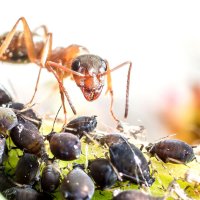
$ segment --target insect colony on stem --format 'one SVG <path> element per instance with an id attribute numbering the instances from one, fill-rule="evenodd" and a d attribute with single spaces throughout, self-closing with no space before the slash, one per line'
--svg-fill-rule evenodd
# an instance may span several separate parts
<path id="1" fill-rule="evenodd" d="M 22 17 L 15 24 L 11 31 L 0 37 L 0 58 L 2 61 L 15 62 L 21 62 L 24 60 L 28 60 L 40 67 L 34 93 L 28 105 L 24 105 L 14 101 L 4 88 L 0 88 L 0 180 L 6 183 L 0 186 L 0 191 L 9 199 L 15 198 L 21 200 L 30 198 L 37 199 L 54 199 L 53 195 L 59 186 L 62 199 L 91 199 L 95 191 L 95 187 L 103 190 L 111 187 L 119 181 L 129 181 L 142 187 L 149 188 L 155 181 L 154 175 L 150 167 L 151 166 L 144 155 L 142 150 L 128 140 L 122 132 L 126 130 L 123 129 L 120 121 L 113 111 L 113 94 L 111 76 L 112 72 L 126 65 L 129 66 L 127 79 L 125 109 L 124 117 L 128 117 L 128 105 L 130 76 L 132 65 L 130 61 L 125 62 L 110 70 L 108 62 L 98 56 L 91 54 L 85 47 L 78 45 L 71 45 L 65 48 L 61 47 L 52 50 L 52 34 L 48 32 L 46 26 L 42 26 L 31 32 L 26 20 Z M 67 111 L 65 105 L 65 97 L 75 115 L 77 113 L 63 84 L 63 79 L 72 75 L 75 82 L 82 92 L 87 101 L 92 101 L 96 99 L 100 96 L 104 85 L 105 77 L 107 75 L 107 91 L 110 93 L 111 99 L 110 111 L 113 118 L 118 124 L 118 129 L 121 133 L 107 133 L 100 137 L 90 133 L 95 131 L 97 124 L 97 116 L 84 116 L 78 117 L 66 124 L 66 117 Z M 37 116 L 30 106 L 32 103 L 36 94 L 42 68 L 45 68 L 54 75 L 58 83 L 65 117 L 65 124 L 60 132 L 52 131 L 45 136 L 41 135 L 39 130 L 43 120 Z M 192 147 L 180 141 L 174 140 L 165 140 L 158 143 L 150 144 L 146 148 L 146 153 L 156 157 L 164 162 L 172 162 L 178 164 L 191 162 L 195 157 Z M 86 142 L 97 144 L 106 152 L 104 157 L 96 157 L 88 161 L 88 166 L 78 165 L 69 170 L 67 175 L 62 174 L 63 170 L 55 161 L 73 161 L 78 159 L 82 153 L 82 141 L 84 138 Z M 8 159 L 10 151 L 15 148 L 20 149 L 23 153 L 19 158 L 13 177 L 7 176 L 4 171 L 4 161 Z M 113 199 L 131 199 L 135 197 L 146 199 L 164 199 L 164 197 L 155 197 L 134 190 L 130 191 L 125 191 L 114 196 Z M 133 136 L 136 140 L 138 135 L 144 130 L 143 126 L 138 129 L 132 131 Z M 11 140 L 15 147 L 14 148 L 7 146 L 6 138 Z M 21 21 L 23 25 L 23 32 L 17 31 L 17 27 Z M 45 143 L 48 143 L 49 149 L 52 155 L 51 158 L 46 150 Z M 45 34 L 42 36 L 37 34 L 37 29 L 42 29 Z M 34 37 L 40 37 L 40 41 L 34 42 Z M 41 172 L 38 179 L 37 171 L 41 168 Z M 40 189 L 34 187 L 39 184 Z M 159 151 L 161 145 L 163 151 Z M 27 187 L 21 187 L 25 184 Z"/>

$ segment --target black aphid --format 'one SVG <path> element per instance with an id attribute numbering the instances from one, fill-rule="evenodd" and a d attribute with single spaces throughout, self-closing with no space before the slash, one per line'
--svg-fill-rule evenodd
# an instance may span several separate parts
<path id="1" fill-rule="evenodd" d="M 102 189 L 108 188 L 115 184 L 118 178 L 117 175 L 114 170 L 109 160 L 103 158 L 99 158 L 94 160 L 89 161 L 89 168 L 88 166 L 90 173 L 88 174 L 92 177 L 96 184 L 98 186 Z"/>
<path id="2" fill-rule="evenodd" d="M 8 104 L 6 103 L 12 102 L 12 98 L 8 91 L 1 85 L 0 86 L 0 106 L 4 105 L 2 104 Z"/>
<path id="3" fill-rule="evenodd" d="M 8 155 L 7 156 L 8 150 L 6 142 L 6 139 L 5 138 L 0 136 L 0 165 L 2 165 L 5 160 L 6 159 Z"/>
<path id="4" fill-rule="evenodd" d="M 148 152 L 153 156 L 155 156 L 155 155 L 159 158 L 164 162 L 181 163 L 187 163 L 193 160 L 194 160 L 195 156 L 192 147 L 186 143 L 182 141 L 174 139 L 170 139 L 168 140 L 163 140 L 148 147 L 147 148 Z"/>
<path id="5" fill-rule="evenodd" d="M 51 196 L 44 193 L 40 193 L 33 189 L 29 187 L 24 187 L 26 188 L 20 187 L 13 187 L 8 189 L 1 193 L 6 197 L 7 200 L 49 200 L 54 199 Z"/>
<path id="6" fill-rule="evenodd" d="M 127 178 L 133 181 L 138 184 L 144 184 L 148 186 L 152 185 L 155 179 L 151 177 L 150 172 L 149 166 L 147 161 L 143 154 L 135 145 L 131 144 L 126 141 L 126 142 L 121 143 L 117 143 L 110 146 L 109 149 L 111 161 L 118 171 L 120 173 L 122 173 L 124 178 Z"/>
<path id="7" fill-rule="evenodd" d="M 42 170 L 41 182 L 41 186 L 43 190 L 43 191 L 51 193 L 55 191 L 57 188 L 59 186 L 61 177 L 60 172 L 58 168 L 58 166 L 57 166 L 53 163 L 51 163 L 44 167 L 43 172 Z"/>
<path id="8" fill-rule="evenodd" d="M 154 197 L 143 193 L 139 191 L 133 190 L 129 190 L 121 192 L 112 199 L 114 200 L 164 200 L 164 197 Z"/>
<path id="9" fill-rule="evenodd" d="M 123 143 L 125 140 L 121 134 L 117 133 L 111 133 L 113 134 L 108 134 L 103 136 L 103 137 L 100 138 L 100 141 L 101 145 L 105 145 L 106 144 L 107 146 L 111 146 L 113 144 L 119 143 Z"/>
<path id="10" fill-rule="evenodd" d="M 4 174 L 6 173 L 2 170 L 0 170 L 0 192 L 3 192 L 5 190 L 15 186 L 15 185 L 11 178 L 9 178 L 7 174 Z"/>
<path id="11" fill-rule="evenodd" d="M 15 175 L 15 180 L 17 183 L 24 184 L 33 184 L 37 178 L 36 176 L 38 172 L 39 168 L 39 164 L 37 156 L 36 156 L 33 154 L 25 153 L 19 160 L 16 168 Z"/>
<path id="12" fill-rule="evenodd" d="M 82 116 L 80 117 L 79 117 L 69 122 L 65 128 L 64 127 L 64 131 L 70 132 L 76 135 L 80 138 L 85 134 L 83 133 L 88 133 L 93 131 L 96 127 L 97 126 L 97 122 L 96 117 L 98 116 L 92 116 L 90 117 L 86 116 Z"/>
<path id="13" fill-rule="evenodd" d="M 7 135 L 7 131 L 11 130 L 14 127 L 18 125 L 18 120 L 16 115 L 11 108 L 0 107 L 0 134 Z"/>
<path id="14" fill-rule="evenodd" d="M 70 133 L 65 132 L 57 133 L 53 132 L 47 136 L 50 146 L 50 149 L 53 155 L 58 159 L 68 161 L 78 159 L 81 153 L 81 143 L 78 137 Z"/>
<path id="15" fill-rule="evenodd" d="M 26 152 L 34 154 L 40 157 L 41 157 L 45 154 L 44 143 L 44 138 L 40 134 L 38 128 L 31 122 L 27 120 L 21 118 L 19 124 L 13 128 L 10 132 L 10 136 L 13 142 L 17 147 Z"/>
<path id="16" fill-rule="evenodd" d="M 24 117 L 25 119 L 30 121 L 35 124 L 38 128 L 39 129 L 42 123 L 42 119 L 39 117 L 37 115 L 33 109 L 29 108 L 29 109 L 25 107 L 25 105 L 21 103 L 17 102 L 11 102 L 5 105 L 7 106 L 5 107 L 12 108 L 15 113 L 20 117 Z"/>
<path id="17" fill-rule="evenodd" d="M 90 200 L 92 197 L 94 193 L 95 187 L 93 182 L 89 176 L 81 169 L 78 167 L 77 167 L 71 171 L 63 180 L 60 187 L 62 195 L 64 199 L 73 200 Z"/>

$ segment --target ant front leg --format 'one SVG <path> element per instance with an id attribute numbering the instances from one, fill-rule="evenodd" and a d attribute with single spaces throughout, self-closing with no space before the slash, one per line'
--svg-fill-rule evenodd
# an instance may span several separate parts
<path id="1" fill-rule="evenodd" d="M 115 116 L 113 112 L 113 100 L 114 102 L 113 93 L 112 85 L 111 72 L 112 72 L 120 68 L 126 66 L 124 65 L 129 65 L 128 73 L 127 77 L 126 92 L 125 109 L 124 117 L 127 118 L 128 114 L 129 98 L 130 79 L 130 75 L 132 67 L 132 62 L 128 61 L 126 62 L 125 62 L 119 65 L 112 69 L 109 68 L 109 65 L 107 61 L 107 68 L 108 70 L 104 73 L 101 75 L 107 75 L 107 89 L 106 93 L 109 92 L 111 97 L 111 100 L 110 111 L 112 115 L 115 120 L 115 121 L 119 122 L 119 121 Z"/>
<path id="2" fill-rule="evenodd" d="M 69 95 L 65 88 L 64 89 L 63 82 L 63 77 L 62 80 L 52 68 L 53 65 L 54 67 L 54 64 L 53 63 L 55 62 L 47 61 L 46 64 L 47 69 L 51 72 L 52 72 L 56 79 L 57 79 L 59 86 L 59 87 L 61 98 L 62 103 L 64 111 L 65 119 L 65 124 L 66 122 L 66 113 L 67 113 L 64 100 L 64 96 L 66 97 L 69 104 L 74 114 L 76 115 L 76 111 L 73 105 Z M 56 65 L 60 65 L 56 63 L 55 63 Z"/>

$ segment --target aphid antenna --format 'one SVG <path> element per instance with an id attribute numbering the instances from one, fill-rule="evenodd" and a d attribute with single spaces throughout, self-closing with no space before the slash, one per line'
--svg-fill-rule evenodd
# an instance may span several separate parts
<path id="1" fill-rule="evenodd" d="M 62 107 L 62 105 L 61 105 L 58 110 L 56 114 L 55 118 L 53 122 L 51 133 L 54 132 L 54 128 L 56 121 L 58 117 L 58 115 Z"/>

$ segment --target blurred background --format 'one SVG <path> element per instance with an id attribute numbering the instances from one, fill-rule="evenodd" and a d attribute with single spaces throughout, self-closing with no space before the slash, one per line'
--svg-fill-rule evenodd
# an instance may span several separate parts
<path id="1" fill-rule="evenodd" d="M 128 67 L 124 67 L 112 73 L 114 94 L 114 111 L 121 120 L 134 125 L 143 125 L 147 130 L 147 139 L 153 141 L 175 132 L 177 137 L 191 143 L 197 143 L 200 137 L 200 28 L 199 24 L 200 14 L 200 1 L 185 1 L 179 0 L 175 1 L 145 0 L 137 1 L 129 0 L 112 0 L 108 1 L 80 0 L 33 1 L 19 0 L 15 1 L 7 0 L 1 2 L 0 23 L 0 30 L 2 34 L 11 29 L 19 17 L 24 16 L 32 30 L 40 25 L 45 24 L 53 35 L 53 48 L 61 46 L 66 47 L 71 44 L 79 44 L 88 48 L 90 52 L 108 60 L 111 69 L 125 61 L 133 61 L 133 69 L 131 75 L 130 92 L 129 115 L 127 119 L 122 118 L 124 114 L 125 92 Z M 34 64 L 19 65 L 0 62 L 0 82 L 14 95 L 17 100 L 25 103 L 30 100 L 36 81 L 39 67 Z M 105 96 L 106 86 L 99 99 L 94 102 L 87 102 L 73 80 L 66 79 L 65 86 L 69 93 L 72 101 L 77 110 L 79 115 L 97 115 L 101 125 L 109 127 L 115 127 L 115 123 L 112 118 L 109 111 L 110 100 L 109 95 Z M 36 107 L 42 115 L 54 115 L 61 104 L 59 92 L 55 90 L 56 82 L 51 74 L 44 69 L 42 73 L 38 92 L 35 99 Z M 74 117 L 67 103 L 68 111 L 68 119 Z"/>

